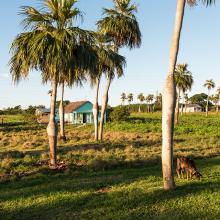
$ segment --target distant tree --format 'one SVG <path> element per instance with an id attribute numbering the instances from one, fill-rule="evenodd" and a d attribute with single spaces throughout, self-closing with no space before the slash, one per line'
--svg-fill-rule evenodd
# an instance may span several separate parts
<path id="1" fill-rule="evenodd" d="M 130 106 L 131 102 L 133 102 L 133 94 L 131 93 L 129 93 L 127 97 L 127 100 Z"/>
<path id="2" fill-rule="evenodd" d="M 147 103 L 147 108 L 148 112 L 152 112 L 153 111 L 152 107 L 152 103 L 154 99 L 154 95 L 152 94 L 148 94 L 150 95 L 146 96 L 145 100 Z"/>
<path id="3" fill-rule="evenodd" d="M 209 100 L 211 88 L 212 90 L 215 86 L 215 84 L 213 80 L 211 78 L 210 80 L 206 80 L 205 85 L 204 83 L 204 88 L 205 86 L 208 90 L 208 93 L 206 107 L 206 116 L 208 116 L 208 112 Z"/>
<path id="4" fill-rule="evenodd" d="M 121 104 L 124 105 L 125 103 L 126 98 L 127 100 L 126 94 L 123 92 L 121 95 L 121 99 L 120 97 L 121 101 Z"/>
<path id="5" fill-rule="evenodd" d="M 179 121 L 179 104 L 181 96 L 181 95 L 184 96 L 184 94 L 187 90 L 191 90 L 192 85 L 193 83 L 193 79 L 192 74 L 188 69 L 188 64 L 178 64 L 175 69 L 175 73 L 174 74 L 177 91 L 176 111 L 176 118 L 175 122 L 178 123 Z"/>
<path id="6" fill-rule="evenodd" d="M 186 114 L 187 107 L 188 101 L 189 103 L 189 98 L 187 93 L 184 94 L 185 108 L 185 112 Z"/>
<path id="7" fill-rule="evenodd" d="M 140 93 L 137 97 L 137 98 L 140 102 L 139 109 L 138 111 L 141 112 L 141 104 L 144 102 L 145 98 L 143 94 L 144 93 Z"/>
<path id="8" fill-rule="evenodd" d="M 218 111 L 218 107 L 219 95 L 217 94 L 210 96 L 210 100 L 214 105 L 216 109 L 216 113 Z"/>
<path id="9" fill-rule="evenodd" d="M 217 91 L 218 99 L 217 107 L 216 111 L 218 114 L 219 109 L 219 105 L 220 97 L 220 87 L 218 87 L 216 91 Z"/>
<path id="10" fill-rule="evenodd" d="M 117 122 L 129 120 L 128 119 L 130 115 L 130 112 L 127 106 L 119 106 L 112 109 L 114 110 L 110 113 L 110 117 L 111 121 L 115 121 Z"/>
<path id="11" fill-rule="evenodd" d="M 208 97 L 207 94 L 203 93 L 199 93 L 201 94 L 196 94 L 189 98 L 189 102 L 192 104 L 197 104 L 201 106 L 203 110 L 206 108 L 207 98 Z M 210 101 L 209 104 L 210 107 L 212 105 Z"/>
<path id="12" fill-rule="evenodd" d="M 155 101 L 155 103 L 158 109 L 159 108 L 161 111 L 162 107 L 162 95 L 160 92 L 157 96 L 156 94 Z"/>

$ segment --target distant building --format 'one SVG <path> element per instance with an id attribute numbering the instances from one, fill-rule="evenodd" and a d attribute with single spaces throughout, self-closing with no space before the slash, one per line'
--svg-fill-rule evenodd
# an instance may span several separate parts
<path id="1" fill-rule="evenodd" d="M 200 112 L 202 112 L 202 107 L 200 105 L 196 104 L 187 104 L 185 108 L 185 106 L 183 107 L 183 111 L 187 113 Z M 180 106 L 180 110 L 181 112 L 181 108 Z"/>
<path id="2" fill-rule="evenodd" d="M 66 123 L 75 124 L 91 124 L 94 122 L 93 113 L 93 104 L 89 101 L 76 101 L 78 102 L 73 102 L 68 104 L 64 109 L 64 115 L 65 121 Z M 98 120 L 100 120 L 100 111 L 99 114 Z M 105 115 L 105 119 L 106 121 L 106 117 Z"/>
<path id="3" fill-rule="evenodd" d="M 37 116 L 37 122 L 40 123 L 45 124 L 49 123 L 50 113 L 50 109 L 46 108 L 38 108 L 40 109 L 36 109 L 35 115 Z M 59 116 L 56 112 L 55 119 L 58 123 L 59 119 Z"/>

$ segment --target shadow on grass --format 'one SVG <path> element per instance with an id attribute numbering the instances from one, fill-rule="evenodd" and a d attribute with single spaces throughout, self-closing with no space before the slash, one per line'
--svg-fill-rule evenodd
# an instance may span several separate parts
<path id="1" fill-rule="evenodd" d="M 14 132 L 31 131 L 40 131 L 38 130 L 43 129 L 45 128 L 46 130 L 46 126 L 44 125 L 37 124 L 33 124 L 25 122 L 16 122 L 12 123 L 8 123 L 2 124 L 0 126 L 0 131 L 5 132 Z"/>
<path id="2" fill-rule="evenodd" d="M 193 181 L 185 182 L 174 191 L 166 192 L 159 188 L 162 179 L 154 176 L 160 176 L 159 166 L 156 166 L 143 169 L 131 169 L 100 172 L 80 173 L 75 172 L 66 174 L 59 174 L 55 176 L 38 176 L 24 179 L 23 181 L 9 183 L 0 192 L 0 198 L 2 203 L 7 201 L 11 204 L 17 203 L 13 209 L 5 208 L 0 212 L 3 219 L 147 219 L 151 218 L 176 219 L 183 219 L 200 218 L 209 213 L 209 207 L 203 208 L 199 210 L 199 203 L 195 206 L 197 199 L 203 192 L 212 193 L 219 193 L 220 187 L 220 179 L 214 182 L 208 181 Z M 211 164 L 216 166 L 216 160 L 212 160 Z M 212 212 L 213 216 L 219 214 Z M 212 200 L 208 202 L 212 205 Z M 189 195 L 191 199 L 188 201 Z"/>

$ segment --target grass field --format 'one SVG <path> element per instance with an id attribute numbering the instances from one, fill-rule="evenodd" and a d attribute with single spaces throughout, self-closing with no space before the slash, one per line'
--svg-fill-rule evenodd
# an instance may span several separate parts
<path id="1" fill-rule="evenodd" d="M 13 118 L 5 117 L 6 124 L 0 126 L 0 215 L 0 219 L 153 219 L 220 219 L 220 213 L 220 130 L 220 117 L 213 114 L 207 118 L 200 114 L 183 116 L 180 123 L 175 129 L 175 155 L 186 155 L 196 159 L 197 165 L 203 175 L 202 181 L 194 180 L 176 179 L 177 189 L 171 192 L 164 192 L 162 188 L 161 167 L 161 114 L 143 114 L 133 115 L 128 122 L 118 123 L 110 123 L 106 125 L 105 142 L 101 143 L 93 141 L 93 126 L 76 126 L 68 125 L 66 130 L 68 141 L 64 143 L 58 142 L 58 159 L 68 165 L 67 169 L 58 172 L 49 170 L 47 166 L 48 154 L 48 146 L 45 126 L 25 123 L 21 117 Z"/>

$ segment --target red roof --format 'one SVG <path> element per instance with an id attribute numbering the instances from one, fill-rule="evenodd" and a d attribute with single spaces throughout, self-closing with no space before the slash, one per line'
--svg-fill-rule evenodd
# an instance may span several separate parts
<path id="1" fill-rule="evenodd" d="M 66 107 L 65 105 L 64 112 L 67 113 L 71 113 L 83 105 L 89 101 L 78 101 L 76 102 L 69 103 Z"/>

